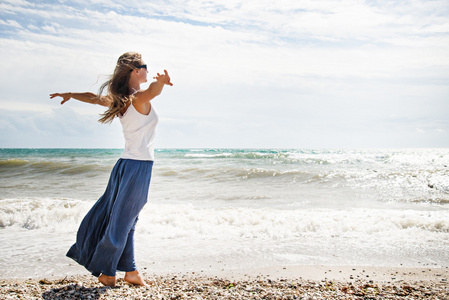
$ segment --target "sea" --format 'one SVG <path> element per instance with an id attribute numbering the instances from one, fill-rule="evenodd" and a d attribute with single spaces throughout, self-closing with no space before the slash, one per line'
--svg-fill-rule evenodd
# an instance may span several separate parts
<path id="1" fill-rule="evenodd" d="M 149 273 L 192 272 L 232 270 L 249 270 L 266 267 L 317 265 L 334 266 L 449 267 L 449 148 L 435 149 L 157 149 L 147 204 L 140 214 L 135 236 L 136 261 L 139 267 Z M 57 276 L 89 273 L 64 255 L 75 240 L 78 227 L 83 217 L 105 190 L 109 175 L 122 150 L 118 149 L 0 149 L 0 278 L 22 277 Z"/>

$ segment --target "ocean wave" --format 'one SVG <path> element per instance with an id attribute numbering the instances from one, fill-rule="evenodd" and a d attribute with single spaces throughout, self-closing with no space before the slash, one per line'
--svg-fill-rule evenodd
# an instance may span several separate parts
<path id="1" fill-rule="evenodd" d="M 6 160 L 0 160 L 0 172 L 5 171 L 19 167 L 21 167 L 25 166 L 29 164 L 29 161 L 24 160 L 20 159 L 8 159 Z"/>
<path id="2" fill-rule="evenodd" d="M 286 152 L 272 151 L 267 151 L 259 152 L 261 151 L 229 152 L 224 151 L 217 153 L 210 153 L 206 152 L 200 153 L 187 153 L 182 155 L 183 158 L 192 159 L 224 159 L 257 161 L 267 161 L 273 164 L 305 164 L 320 165 L 336 163 L 336 161 L 301 154 L 297 153 Z"/>
<path id="3" fill-rule="evenodd" d="M 401 193 L 409 196 L 406 197 L 407 201 L 416 202 L 431 202 L 446 203 L 449 196 L 449 170 L 443 169 L 424 169 L 402 170 L 396 169 L 392 170 L 388 169 L 384 170 L 378 169 L 380 170 L 365 176 L 361 174 L 351 179 L 355 182 L 362 188 L 381 189 L 385 191 L 396 192 L 402 191 Z"/>
<path id="4" fill-rule="evenodd" d="M 57 174 L 70 175 L 85 174 L 95 172 L 107 172 L 111 170 L 112 166 L 108 165 L 103 165 L 96 163 L 83 163 L 63 162 L 55 160 L 43 160 L 37 161 L 33 160 L 13 159 L 8 159 L 6 160 L 0 160 L 0 174 L 6 177 L 11 176 L 15 176 L 19 174 L 34 175 Z"/>
<path id="5" fill-rule="evenodd" d="M 437 197 L 432 197 L 412 198 L 412 197 L 409 199 L 401 199 L 400 201 L 404 202 L 421 203 L 425 203 L 440 204 L 444 205 L 445 204 L 449 204 L 449 197 L 443 198 L 445 197 L 441 197 L 435 196 Z"/>
<path id="6" fill-rule="evenodd" d="M 447 178 L 449 178 L 449 170 L 437 171 L 439 170 L 407 170 L 403 171 L 395 170 L 382 170 L 379 168 L 376 170 L 361 168 L 363 169 L 308 168 L 299 166 L 295 168 L 272 165 L 259 165 L 243 167 L 237 164 L 219 164 L 215 165 L 205 164 L 196 164 L 184 166 L 177 165 L 176 167 L 160 166 L 154 171 L 165 177 L 177 177 L 186 178 L 199 176 L 220 178 L 227 177 L 231 180 L 234 179 L 248 179 L 279 178 L 284 177 L 295 178 L 304 178 L 313 179 L 317 181 L 322 180 L 328 181 L 333 179 L 336 180 L 346 180 L 349 182 L 363 182 L 367 187 L 372 186 L 377 186 L 381 182 L 407 186 L 407 183 L 415 185 L 419 183 L 427 188 L 444 191 L 448 191 L 449 189 Z"/>
<path id="7" fill-rule="evenodd" d="M 81 217 L 87 212 L 88 208 L 92 203 L 78 200 L 54 198 L 20 198 L 18 199 L 8 199 L 0 200 L 0 228 L 15 227 L 31 230 L 35 230 L 44 228 L 56 230 L 62 230 L 73 231 L 73 227 L 79 222 Z"/>
<path id="8" fill-rule="evenodd" d="M 428 203 L 447 206 L 449 197 L 449 169 L 447 165 L 449 151 L 444 149 L 428 150 L 362 150 L 228 149 L 161 149 L 156 151 L 156 161 L 152 180 L 164 198 L 179 197 L 186 200 L 190 195 L 176 196 L 174 190 L 190 190 L 195 189 L 194 193 L 200 197 L 207 197 L 211 203 L 220 203 L 223 197 L 241 200 L 246 204 L 251 189 L 258 190 L 261 194 L 269 196 L 281 205 L 303 200 L 323 206 L 327 202 L 331 207 L 340 201 L 344 203 L 353 202 L 355 206 L 361 201 L 374 207 L 386 202 L 394 202 L 403 205 L 418 203 Z M 102 192 L 110 172 L 121 151 L 74 149 L 0 150 L 0 198 L 40 196 L 67 196 L 80 199 L 92 199 Z"/>
<path id="9" fill-rule="evenodd" d="M 338 165 L 347 166 L 368 165 L 372 164 L 377 165 L 383 165 L 388 164 L 402 167 L 438 165 L 447 169 L 447 150 L 423 149 L 381 150 L 377 149 L 355 150 L 303 150 L 295 149 L 293 150 L 271 149 L 176 149 L 174 150 L 158 150 L 158 156 L 182 159 L 190 159 L 205 160 L 218 159 L 244 161 L 263 161 L 274 164 L 322 165 Z"/>
<path id="10" fill-rule="evenodd" d="M 227 153 L 211 154 L 201 153 L 195 154 L 195 153 L 193 154 L 187 154 L 183 155 L 183 157 L 188 158 L 226 158 L 235 157 L 235 155 L 231 153 Z"/>
<path id="11" fill-rule="evenodd" d="M 280 170 L 265 168 L 247 168 L 223 166 L 216 168 L 211 168 L 207 166 L 201 166 L 197 167 L 189 167 L 177 169 L 176 170 L 162 167 L 158 170 L 155 170 L 156 173 L 164 177 L 191 178 L 197 180 L 200 178 L 211 179 L 215 179 L 220 181 L 227 180 L 233 181 L 234 180 L 243 180 L 271 178 L 316 178 L 324 178 L 329 175 L 323 174 L 319 174 L 295 169 L 287 170 Z"/>
<path id="12" fill-rule="evenodd" d="M 359 209 L 355 208 L 342 210 L 334 209 L 287 209 L 236 207 L 204 208 L 186 204 L 165 204 L 149 203 L 141 212 L 138 230 L 139 234 L 150 234 L 162 239 L 181 237 L 198 236 L 205 238 L 215 238 L 222 236 L 252 238 L 267 238 L 272 239 L 295 238 L 308 236 L 339 237 L 353 237 L 357 236 L 362 239 L 368 236 L 383 235 L 391 235 L 397 238 L 405 235 L 409 238 L 428 238 L 431 233 L 432 238 L 438 237 L 449 242 L 449 221 L 446 210 L 421 211 L 409 210 L 404 211 L 392 209 Z M 28 199 L 12 199 L 0 200 L 0 228 L 17 227 L 29 230 L 38 230 L 72 232 L 76 230 L 80 222 L 94 202 L 69 199 L 43 198 Z"/>
<path id="13" fill-rule="evenodd" d="M 287 210 L 236 208 L 208 209 L 200 209 L 193 207 L 181 206 L 149 205 L 141 217 L 138 229 L 139 234 L 150 234 L 158 239 L 197 238 L 217 240 L 215 239 L 243 240 L 252 239 L 278 241 L 283 244 L 289 241 L 308 240 L 334 240 L 339 239 L 364 241 L 368 236 L 371 241 L 379 240 L 415 242 L 420 244 L 427 240 L 437 240 L 443 243 L 449 243 L 449 221 L 445 212 L 434 211 L 425 213 L 412 211 L 400 212 L 393 210 L 365 210 L 359 209 L 337 210 L 314 209 L 308 210 Z"/>
<path id="14" fill-rule="evenodd" d="M 276 165 L 258 165 L 243 167 L 238 164 L 192 164 L 184 167 L 177 166 L 173 167 L 162 166 L 155 169 L 155 175 L 160 176 L 164 179 L 182 182 L 204 182 L 205 184 L 246 182 L 250 184 L 263 183 L 272 186 L 283 186 L 284 191 L 296 194 L 300 191 L 309 191 L 314 194 L 321 195 L 326 190 L 334 190 L 335 198 L 349 190 L 357 191 L 360 195 L 364 193 L 370 198 L 378 201 L 415 202 L 446 204 L 449 198 L 449 170 L 400 170 L 387 168 L 374 170 L 366 168 L 336 168 L 306 167 L 296 166 L 295 168 Z"/>

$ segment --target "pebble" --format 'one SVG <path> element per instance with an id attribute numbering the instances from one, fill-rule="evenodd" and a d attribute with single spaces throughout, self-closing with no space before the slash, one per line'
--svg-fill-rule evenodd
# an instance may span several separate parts
<path id="1" fill-rule="evenodd" d="M 204 277 L 193 275 L 173 276 L 160 276 L 143 274 L 148 285 L 146 287 L 132 286 L 120 279 L 117 282 L 117 286 L 113 288 L 102 286 L 94 276 L 75 276 L 57 280 L 42 279 L 38 280 L 29 279 L 25 280 L 0 280 L 0 293 L 3 299 L 139 299 L 424 299 L 449 299 L 449 286 L 447 281 L 435 282 L 427 282 L 421 281 L 410 283 L 401 282 L 393 283 L 386 283 L 370 281 L 359 279 L 349 282 L 341 282 L 324 280 L 318 281 L 312 281 L 300 279 L 273 279 L 262 276 L 236 281 L 215 277 Z"/>

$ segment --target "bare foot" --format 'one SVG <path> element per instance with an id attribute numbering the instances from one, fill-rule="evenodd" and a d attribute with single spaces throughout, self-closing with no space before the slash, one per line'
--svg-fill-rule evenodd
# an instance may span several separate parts
<path id="1" fill-rule="evenodd" d="M 114 287 L 116 282 L 116 278 L 113 276 L 109 276 L 102 274 L 98 277 L 98 278 L 101 283 L 106 286 Z"/>
<path id="2" fill-rule="evenodd" d="M 124 280 L 132 284 L 144 286 L 146 285 L 143 278 L 142 277 L 137 270 L 136 271 L 128 272 L 125 273 Z"/>

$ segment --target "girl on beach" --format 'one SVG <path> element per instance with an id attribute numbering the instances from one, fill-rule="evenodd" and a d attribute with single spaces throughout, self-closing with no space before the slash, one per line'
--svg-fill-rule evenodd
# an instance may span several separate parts
<path id="1" fill-rule="evenodd" d="M 134 231 L 139 213 L 147 201 L 148 193 L 154 158 L 154 136 L 158 118 L 150 101 L 161 93 L 164 85 L 172 85 L 167 71 L 154 77 L 155 81 L 145 90 L 140 90 L 140 84 L 147 82 L 147 67 L 139 53 L 127 52 L 120 56 L 111 79 L 103 84 L 98 95 L 91 93 L 52 93 L 49 98 L 62 97 L 61 105 L 72 98 L 83 102 L 105 106 L 107 110 L 102 114 L 99 123 L 110 123 L 116 117 L 120 118 L 125 140 L 125 148 L 121 157 L 117 162 L 113 169 L 105 192 L 86 215 L 81 223 L 77 235 L 76 242 L 66 255 L 82 265 L 94 275 L 98 277 L 100 282 L 107 286 L 114 286 L 116 281 L 116 270 L 125 272 L 124 280 L 133 284 L 146 285 L 137 269 L 134 259 Z M 108 92 L 106 96 L 102 96 L 102 91 L 107 87 Z"/>

